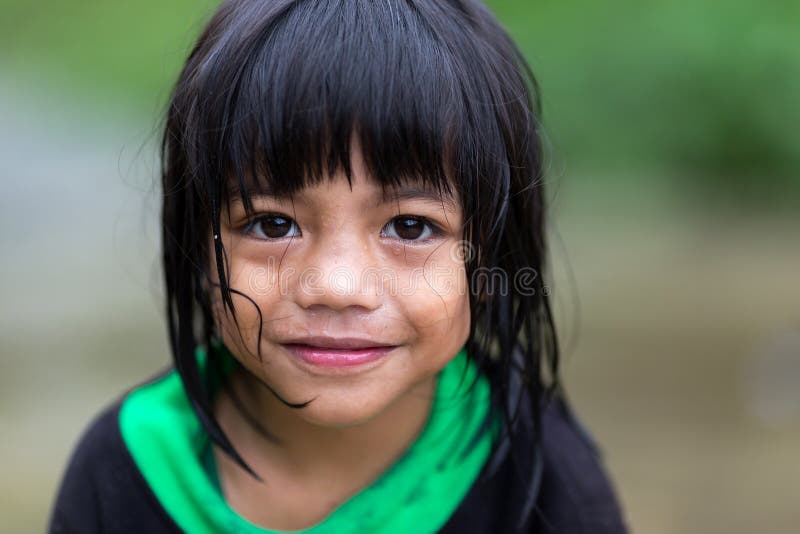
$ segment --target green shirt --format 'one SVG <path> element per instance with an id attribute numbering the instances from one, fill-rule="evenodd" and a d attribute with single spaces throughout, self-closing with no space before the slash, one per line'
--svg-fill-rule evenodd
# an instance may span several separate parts
<path id="1" fill-rule="evenodd" d="M 420 434 L 403 456 L 373 482 L 346 501 L 315 526 L 298 532 L 309 534 L 380 532 L 384 533 L 435 532 L 446 523 L 476 480 L 490 454 L 498 426 L 494 420 L 487 431 L 480 431 L 490 412 L 490 385 L 462 348 L 449 364 L 439 373 L 436 392 L 428 421 Z M 120 427 L 124 441 L 140 471 L 163 507 L 180 527 L 189 533 L 208 533 L 231 532 L 254 534 L 285 532 L 265 529 L 246 520 L 227 504 L 219 486 L 209 439 L 191 406 L 177 372 L 173 369 L 167 375 L 133 390 L 126 397 L 120 410 Z M 198 360 L 204 373 L 205 350 L 198 349 Z"/>

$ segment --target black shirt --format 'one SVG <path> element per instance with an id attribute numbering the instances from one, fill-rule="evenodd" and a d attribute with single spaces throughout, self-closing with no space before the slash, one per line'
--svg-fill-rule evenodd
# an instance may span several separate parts
<path id="1" fill-rule="evenodd" d="M 614 490 L 604 470 L 598 448 L 571 412 L 566 402 L 557 396 L 543 412 L 543 450 L 538 488 L 533 496 L 533 507 L 527 524 L 519 525 L 518 521 L 528 493 L 520 465 L 507 453 L 498 465 L 487 466 L 440 533 L 510 533 L 514 532 L 575 534 L 580 533 L 604 534 L 627 532 Z M 50 533 L 176 533 L 181 531 L 159 502 L 138 469 L 121 436 L 118 419 L 122 398 L 109 406 L 94 419 L 82 436 L 71 457 L 52 511 L 49 527 Z"/>

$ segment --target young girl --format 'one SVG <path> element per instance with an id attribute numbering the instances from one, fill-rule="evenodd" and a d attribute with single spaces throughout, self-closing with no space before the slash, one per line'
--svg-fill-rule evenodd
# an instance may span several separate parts
<path id="1" fill-rule="evenodd" d="M 51 515 L 50 532 L 227 532 L 388 533 L 625 532 L 621 512 L 594 443 L 571 414 L 558 381 L 558 349 L 545 280 L 545 198 L 536 85 L 520 53 L 484 6 L 473 0 L 229 0 L 222 3 L 194 47 L 171 96 L 163 145 L 163 256 L 173 368 L 124 394 L 91 424 L 73 454 Z"/>

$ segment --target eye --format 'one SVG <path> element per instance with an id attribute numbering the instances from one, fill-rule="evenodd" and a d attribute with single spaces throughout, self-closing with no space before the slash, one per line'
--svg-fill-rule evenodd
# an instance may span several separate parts
<path id="1" fill-rule="evenodd" d="M 422 217 L 402 215 L 394 218 L 385 225 L 381 234 L 388 237 L 410 241 L 423 241 L 431 237 L 441 233 L 439 229 Z"/>
<path id="2" fill-rule="evenodd" d="M 244 227 L 243 233 L 259 239 L 280 239 L 286 237 L 298 237 L 301 235 L 297 223 L 290 218 L 280 215 L 273 214 L 260 216 L 254 219 Z"/>

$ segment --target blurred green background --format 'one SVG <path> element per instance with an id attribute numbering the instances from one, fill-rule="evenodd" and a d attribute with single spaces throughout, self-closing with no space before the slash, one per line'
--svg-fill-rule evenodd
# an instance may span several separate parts
<path id="1" fill-rule="evenodd" d="M 800 525 L 800 461 L 800 214 L 800 3 L 795 1 L 681 2 L 495 1 L 488 2 L 524 51 L 540 83 L 548 138 L 554 291 L 563 346 L 565 383 L 579 413 L 601 444 L 634 532 L 789 533 Z M 191 42 L 216 4 L 210 1 L 72 2 L 0 0 L 0 169 L 3 182 L 0 275 L 0 423 L 3 429 L 0 516 L 9 532 L 42 532 L 65 461 L 83 427 L 103 404 L 168 363 L 162 314 L 158 249 L 157 139 L 161 110 Z"/>

